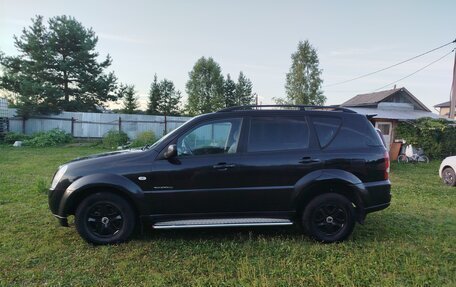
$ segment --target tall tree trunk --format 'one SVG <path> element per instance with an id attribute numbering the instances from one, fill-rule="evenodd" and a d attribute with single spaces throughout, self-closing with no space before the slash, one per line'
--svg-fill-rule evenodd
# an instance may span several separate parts
<path id="1" fill-rule="evenodd" d="M 69 102 L 68 82 L 68 74 L 66 70 L 63 71 L 64 81 L 64 89 L 65 103 L 68 104 Z M 63 63 L 66 63 L 66 55 L 62 55 L 63 59 Z"/>

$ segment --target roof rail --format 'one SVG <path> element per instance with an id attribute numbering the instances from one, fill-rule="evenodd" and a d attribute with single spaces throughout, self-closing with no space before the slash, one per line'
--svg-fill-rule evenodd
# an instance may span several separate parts
<path id="1" fill-rule="evenodd" d="M 243 106 L 238 106 L 230 107 L 217 111 L 218 112 L 230 112 L 234 111 L 253 110 L 261 110 L 265 108 L 273 108 L 284 109 L 288 108 L 291 110 L 303 110 L 301 111 L 317 110 L 338 111 L 352 113 L 356 113 L 356 112 L 347 108 L 343 108 L 336 106 L 327 106 L 307 105 L 247 105 Z"/>

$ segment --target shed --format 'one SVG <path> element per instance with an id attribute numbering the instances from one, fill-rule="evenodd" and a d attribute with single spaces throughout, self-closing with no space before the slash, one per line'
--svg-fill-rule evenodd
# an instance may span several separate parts
<path id="1" fill-rule="evenodd" d="M 365 94 L 361 94 L 354 97 L 343 103 L 341 106 L 348 108 L 359 113 L 372 116 L 371 121 L 375 127 L 381 131 L 385 139 L 388 149 L 395 138 L 395 133 L 394 131 L 399 121 L 410 121 L 426 117 L 435 118 L 439 118 L 439 115 L 433 113 L 420 101 L 404 87 Z"/>

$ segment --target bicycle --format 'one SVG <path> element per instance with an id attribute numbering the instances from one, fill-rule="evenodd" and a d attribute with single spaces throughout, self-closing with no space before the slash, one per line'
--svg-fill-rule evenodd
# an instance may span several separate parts
<path id="1" fill-rule="evenodd" d="M 397 158 L 398 163 L 429 163 L 429 158 L 425 155 L 424 154 L 423 150 L 420 148 L 415 151 L 415 150 L 410 144 L 406 149 L 405 154 L 398 155 L 398 160 Z"/>

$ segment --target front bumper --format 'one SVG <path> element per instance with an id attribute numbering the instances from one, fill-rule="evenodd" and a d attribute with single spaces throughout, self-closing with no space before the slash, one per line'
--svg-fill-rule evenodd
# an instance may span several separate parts
<path id="1" fill-rule="evenodd" d="M 58 219 L 60 225 L 63 226 L 68 226 L 68 221 L 67 217 L 60 214 L 59 213 L 59 207 L 62 196 L 64 192 L 63 190 L 53 189 L 49 189 L 48 194 L 48 200 L 49 208 L 54 217 Z"/>
<path id="2" fill-rule="evenodd" d="M 52 215 L 57 218 L 60 225 L 66 227 L 70 226 L 68 225 L 68 221 L 67 217 L 63 217 L 55 214 Z"/>

